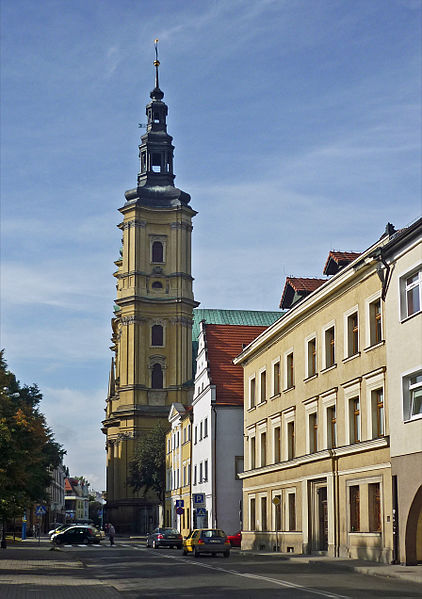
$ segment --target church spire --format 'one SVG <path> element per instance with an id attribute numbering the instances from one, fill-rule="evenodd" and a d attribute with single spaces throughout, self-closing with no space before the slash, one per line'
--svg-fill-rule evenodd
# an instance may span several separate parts
<path id="1" fill-rule="evenodd" d="M 158 38 L 154 41 L 155 57 L 153 64 L 155 68 L 155 87 L 150 93 L 151 100 L 146 107 L 146 113 L 147 119 L 146 132 L 141 138 L 141 143 L 139 147 L 140 169 L 137 179 L 137 188 L 127 191 L 125 195 L 127 201 L 145 205 L 162 206 L 177 206 L 181 204 L 187 205 L 190 200 L 190 195 L 174 187 L 173 156 L 174 147 L 172 143 L 172 137 L 167 132 L 167 121 L 168 107 L 163 101 L 164 94 L 159 87 L 159 70 L 160 62 L 158 58 Z"/>

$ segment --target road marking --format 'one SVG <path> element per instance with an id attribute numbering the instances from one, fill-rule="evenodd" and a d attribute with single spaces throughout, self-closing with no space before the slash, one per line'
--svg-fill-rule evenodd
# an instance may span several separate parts
<path id="1" fill-rule="evenodd" d="M 229 574 L 252 579 L 269 582 L 283 587 L 292 588 L 303 591 L 330 599 L 352 599 L 348 596 L 340 595 L 326 591 L 321 591 L 308 587 L 283 580 L 250 573 L 242 573 L 237 571 L 215 566 L 212 566 L 204 563 L 200 563 L 196 561 L 193 561 L 189 564 Z M 156 554 L 163 558 L 176 560 L 181 563 L 187 563 L 187 560 L 183 560 L 177 557 L 163 554 Z"/>

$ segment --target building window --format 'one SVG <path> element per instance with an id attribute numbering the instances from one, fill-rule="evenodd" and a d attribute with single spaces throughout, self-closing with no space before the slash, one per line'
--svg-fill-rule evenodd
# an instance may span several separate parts
<path id="1" fill-rule="evenodd" d="M 310 453 L 314 453 L 318 450 L 317 437 L 318 427 L 317 416 L 317 412 L 312 412 L 314 413 L 309 414 L 309 449 Z"/>
<path id="2" fill-rule="evenodd" d="M 256 438 L 251 436 L 250 441 L 250 469 L 254 469 L 255 467 L 256 446 Z"/>
<path id="3" fill-rule="evenodd" d="M 260 402 L 265 402 L 266 400 L 266 372 L 265 370 L 260 373 Z"/>
<path id="4" fill-rule="evenodd" d="M 261 434 L 260 439 L 260 452 L 261 464 L 260 462 L 261 467 L 266 465 L 266 434 L 265 432 Z"/>
<path id="5" fill-rule="evenodd" d="M 293 351 L 286 356 L 286 388 L 288 389 L 293 387 L 294 385 L 294 356 Z"/>
<path id="6" fill-rule="evenodd" d="M 335 363 L 335 330 L 334 325 L 326 330 L 324 335 L 325 347 L 325 368 L 332 367 Z"/>
<path id="7" fill-rule="evenodd" d="M 350 486 L 349 489 L 350 511 L 350 528 L 351 532 L 360 531 L 360 490 L 358 485 L 354 486 Z"/>
<path id="8" fill-rule="evenodd" d="M 381 342 L 383 338 L 382 331 L 381 301 L 382 300 L 378 299 L 377 300 L 369 304 L 369 315 L 370 323 L 369 321 L 370 333 L 370 345 L 375 345 Z"/>
<path id="9" fill-rule="evenodd" d="M 199 439 L 202 440 L 203 436 L 203 423 L 201 420 L 200 424 L 200 428 Z"/>
<path id="10" fill-rule="evenodd" d="M 288 444 L 287 448 L 288 450 L 288 454 L 287 459 L 290 460 L 294 458 L 295 456 L 295 425 L 294 421 L 292 421 L 287 424 L 287 440 Z"/>
<path id="11" fill-rule="evenodd" d="M 152 262 L 157 263 L 163 263 L 164 261 L 164 252 L 163 243 L 160 241 L 154 241 L 152 245 Z"/>
<path id="12" fill-rule="evenodd" d="M 261 529 L 262 531 L 266 531 L 268 527 L 267 526 L 267 498 L 265 497 L 261 497 Z"/>
<path id="13" fill-rule="evenodd" d="M 280 392 L 280 363 L 278 360 L 273 366 L 273 395 L 278 395 Z"/>
<path id="14" fill-rule="evenodd" d="M 350 443 L 356 443 L 361 441 L 361 424 L 360 405 L 360 401 L 358 397 L 354 397 L 349 402 L 349 412 L 350 434 Z"/>
<path id="15" fill-rule="evenodd" d="M 209 419 L 205 418 L 204 423 L 204 438 L 208 436 L 208 420 Z"/>
<path id="16" fill-rule="evenodd" d="M 280 452 L 281 444 L 281 428 L 282 427 L 278 426 L 274 428 L 274 463 L 279 463 L 281 459 L 281 450 Z"/>
<path id="17" fill-rule="evenodd" d="M 256 389 L 256 384 L 255 377 L 254 377 L 250 379 L 249 399 L 249 407 L 251 408 L 255 407 L 256 399 L 255 395 Z"/>
<path id="18" fill-rule="evenodd" d="M 335 448 L 337 445 L 337 434 L 336 411 L 336 406 L 331 406 L 327 408 L 327 438 L 328 448 Z"/>
<path id="19" fill-rule="evenodd" d="M 197 444 L 198 440 L 198 434 L 197 425 L 195 425 L 194 430 L 194 444 Z"/>
<path id="20" fill-rule="evenodd" d="M 203 482 L 203 464 L 204 463 L 200 462 L 199 469 L 199 483 Z"/>
<path id="21" fill-rule="evenodd" d="M 204 481 L 207 481 L 208 479 L 208 460 L 205 460 L 204 463 Z"/>
<path id="22" fill-rule="evenodd" d="M 156 324 L 151 327 L 151 345 L 154 346 L 163 346 L 163 326 Z"/>
<path id="23" fill-rule="evenodd" d="M 359 352 L 359 333 L 358 316 L 358 312 L 355 312 L 347 317 L 347 357 L 353 356 Z"/>
<path id="24" fill-rule="evenodd" d="M 287 522 L 288 520 L 288 531 L 292 531 L 296 530 L 296 497 L 295 493 L 288 493 L 287 497 L 288 517 Z"/>
<path id="25" fill-rule="evenodd" d="M 151 383 L 152 390 L 153 389 L 162 389 L 163 387 L 163 373 L 161 365 L 159 363 L 155 363 L 152 368 Z"/>
<path id="26" fill-rule="evenodd" d="M 403 377 L 403 416 L 405 421 L 416 418 L 422 417 L 422 370 Z"/>
<path id="27" fill-rule="evenodd" d="M 184 464 L 183 469 L 183 485 L 184 487 L 187 483 L 186 482 L 186 467 Z"/>
<path id="28" fill-rule="evenodd" d="M 152 288 L 155 289 L 162 289 L 163 287 L 162 283 L 159 281 L 154 281 L 152 284 Z"/>
<path id="29" fill-rule="evenodd" d="M 256 515 L 255 498 L 251 498 L 250 501 L 249 525 L 250 530 L 253 531 L 256 529 Z"/>
<path id="30" fill-rule="evenodd" d="M 384 412 L 383 389 L 381 388 L 375 390 L 371 392 L 372 412 L 372 438 L 378 438 L 383 437 L 385 433 L 384 420 Z"/>
<path id="31" fill-rule="evenodd" d="M 311 377 L 315 375 L 317 370 L 316 359 L 316 338 L 312 338 L 314 339 L 309 340 L 307 344 L 307 377 Z"/>
<path id="32" fill-rule="evenodd" d="M 401 279 L 402 303 L 402 318 L 408 317 L 421 311 L 422 297 L 422 269 L 409 276 L 404 277 Z"/>
<path id="33" fill-rule="evenodd" d="M 381 512 L 380 489 L 380 483 L 370 483 L 368 486 L 369 517 L 369 532 L 381 532 Z"/>
<path id="34" fill-rule="evenodd" d="M 197 483 L 197 465 L 194 465 L 194 471 L 193 484 L 196 485 Z"/>

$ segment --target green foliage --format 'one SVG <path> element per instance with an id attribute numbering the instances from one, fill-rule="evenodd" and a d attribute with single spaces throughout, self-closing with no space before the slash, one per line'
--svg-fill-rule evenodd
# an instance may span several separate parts
<path id="1" fill-rule="evenodd" d="M 54 439 L 54 435 L 47 425 L 44 416 L 38 409 L 42 396 L 37 386 L 21 386 L 14 374 L 8 371 L 3 349 L 0 353 L 0 515 L 5 516 L 13 515 L 16 511 L 31 503 L 47 500 L 47 490 L 51 480 L 49 468 L 59 466 L 65 452 Z"/>
<path id="2" fill-rule="evenodd" d="M 141 490 L 145 493 L 150 490 L 154 491 L 157 495 L 160 501 L 163 502 L 165 493 L 165 440 L 166 430 L 161 423 L 157 423 L 151 430 L 142 436 L 137 445 L 134 456 L 130 463 L 130 471 L 128 483 L 135 491 Z"/>

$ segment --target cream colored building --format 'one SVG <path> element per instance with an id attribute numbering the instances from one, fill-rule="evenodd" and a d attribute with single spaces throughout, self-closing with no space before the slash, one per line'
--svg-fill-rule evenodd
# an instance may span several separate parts
<path id="1" fill-rule="evenodd" d="M 186 407 L 179 403 L 174 403 L 171 407 L 168 419 L 172 427 L 166 436 L 166 484 L 164 525 L 177 528 L 183 536 L 187 536 L 190 531 L 191 505 L 191 460 L 192 448 L 191 444 L 192 428 L 192 410 L 190 406 Z"/>
<path id="2" fill-rule="evenodd" d="M 389 242 L 389 233 L 362 254 L 330 252 L 324 271 L 328 279 L 287 279 L 281 306 L 290 310 L 250 344 L 234 361 L 244 367 L 244 401 L 245 469 L 243 475 L 243 526 L 242 547 L 300 553 L 324 552 L 331 556 L 359 557 L 389 562 L 393 554 L 393 524 L 388 402 L 387 367 L 382 286 L 377 248 Z"/>
<path id="3" fill-rule="evenodd" d="M 422 310 L 422 219 L 419 219 L 407 228 L 398 232 L 382 250 L 385 297 L 385 322 L 388 333 L 387 350 L 387 381 L 388 385 L 391 457 L 393 480 L 393 494 L 395 513 L 395 561 L 412 565 L 422 561 Z"/>

